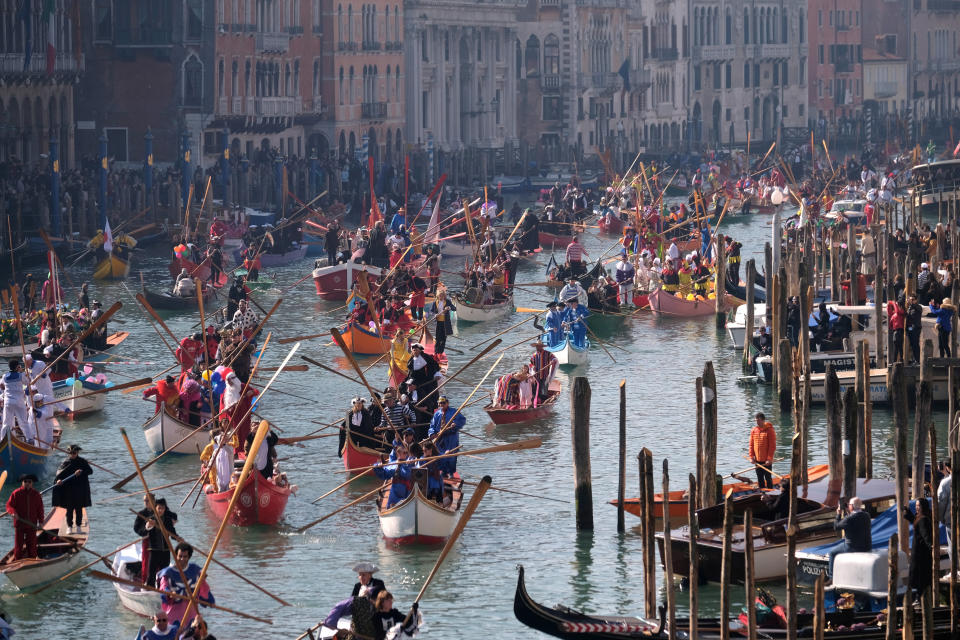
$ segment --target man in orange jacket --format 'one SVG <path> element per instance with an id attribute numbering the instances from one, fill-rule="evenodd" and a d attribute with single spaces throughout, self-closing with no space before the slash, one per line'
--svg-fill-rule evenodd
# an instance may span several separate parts
<path id="1" fill-rule="evenodd" d="M 756 423 L 751 432 L 749 446 L 749 456 L 752 464 L 756 465 L 758 488 L 772 488 L 772 478 L 771 469 L 776 449 L 776 433 L 772 423 L 765 421 L 765 416 L 761 411 L 755 414 Z"/>

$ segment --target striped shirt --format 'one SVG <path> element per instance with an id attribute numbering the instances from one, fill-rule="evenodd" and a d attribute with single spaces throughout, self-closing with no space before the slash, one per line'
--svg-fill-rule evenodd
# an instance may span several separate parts
<path id="1" fill-rule="evenodd" d="M 569 262 L 580 262 L 583 260 L 584 252 L 583 246 L 576 241 L 572 241 L 566 248 L 566 260 Z"/>
<path id="2" fill-rule="evenodd" d="M 384 412 L 381 418 L 380 427 L 389 427 L 391 424 L 396 427 L 403 426 L 414 423 L 416 418 L 411 408 L 407 405 L 403 405 L 396 403 L 391 406 L 384 406 Z"/>

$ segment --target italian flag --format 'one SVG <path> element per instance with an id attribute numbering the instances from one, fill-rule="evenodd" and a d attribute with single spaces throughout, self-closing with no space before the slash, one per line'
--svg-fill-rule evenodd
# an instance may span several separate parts
<path id="1" fill-rule="evenodd" d="M 55 11 L 55 0 L 45 0 L 44 5 L 43 17 L 47 24 L 46 64 L 46 71 L 48 75 L 53 73 L 56 54 L 56 37 L 54 13 Z"/>

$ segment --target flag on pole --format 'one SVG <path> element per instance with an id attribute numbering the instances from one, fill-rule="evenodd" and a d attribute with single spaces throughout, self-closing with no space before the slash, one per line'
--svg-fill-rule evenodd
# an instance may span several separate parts
<path id="1" fill-rule="evenodd" d="M 440 226 L 439 222 L 440 210 L 440 204 L 441 198 L 438 196 L 435 203 L 427 229 L 424 234 L 424 243 L 429 244 L 439 244 L 440 238 Z"/>
<path id="2" fill-rule="evenodd" d="M 55 8 L 55 0 L 45 0 L 43 14 L 43 18 L 47 25 L 46 60 L 46 74 L 51 75 L 54 71 L 56 52 L 56 45 Z"/>
<path id="3" fill-rule="evenodd" d="M 105 224 L 104 233 L 104 239 L 103 246 L 104 250 L 108 253 L 112 253 L 113 243 L 113 239 L 109 221 L 110 220 L 106 220 Z"/>

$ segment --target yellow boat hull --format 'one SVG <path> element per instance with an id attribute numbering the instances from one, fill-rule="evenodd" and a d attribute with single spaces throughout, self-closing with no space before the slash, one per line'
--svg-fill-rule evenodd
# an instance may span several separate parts
<path id="1" fill-rule="evenodd" d="M 121 259 L 114 255 L 110 255 L 99 263 L 96 268 L 93 275 L 94 279 L 98 280 L 119 279 L 124 279 L 129 275 L 130 269 L 130 263 Z"/>

